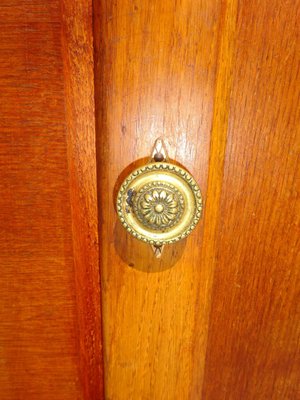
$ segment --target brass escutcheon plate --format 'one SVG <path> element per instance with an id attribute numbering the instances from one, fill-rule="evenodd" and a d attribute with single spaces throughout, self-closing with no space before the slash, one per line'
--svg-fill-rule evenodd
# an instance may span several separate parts
<path id="1" fill-rule="evenodd" d="M 160 247 L 166 244 L 174 243 L 188 236 L 195 227 L 201 217 L 202 209 L 202 198 L 200 190 L 194 178 L 184 169 L 178 166 L 168 162 L 153 162 L 137 169 L 130 174 L 124 181 L 121 186 L 117 196 L 117 211 L 119 219 L 127 231 L 136 238 L 154 246 Z"/>

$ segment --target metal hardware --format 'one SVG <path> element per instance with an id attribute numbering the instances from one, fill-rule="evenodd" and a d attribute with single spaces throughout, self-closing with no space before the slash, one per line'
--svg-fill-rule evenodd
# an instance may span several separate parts
<path id="1" fill-rule="evenodd" d="M 167 161 L 167 154 L 162 140 L 158 139 L 155 144 L 150 163 L 135 170 L 123 181 L 117 196 L 117 211 L 120 221 L 128 232 L 134 237 L 152 245 L 156 257 L 160 257 L 165 244 L 174 243 L 187 237 L 195 227 L 201 217 L 202 209 L 202 198 L 200 190 L 194 179 L 185 169 Z"/>
<path id="2" fill-rule="evenodd" d="M 158 138 L 155 142 L 152 154 L 151 160 L 157 162 L 168 161 L 167 151 L 166 150 L 162 139 Z"/>

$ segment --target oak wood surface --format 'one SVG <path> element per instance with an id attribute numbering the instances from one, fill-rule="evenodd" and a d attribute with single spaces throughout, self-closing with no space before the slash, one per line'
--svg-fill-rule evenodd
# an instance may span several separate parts
<path id="1" fill-rule="evenodd" d="M 101 320 L 99 258 L 97 193 L 96 162 L 94 99 L 94 77 L 92 1 L 80 0 L 81 1 L 66 0 L 62 2 L 63 51 L 65 90 L 66 125 L 67 137 L 72 228 L 75 286 L 75 292 L 76 296 L 80 366 L 80 378 L 83 390 L 83 398 L 90 400 L 99 400 L 103 398 L 104 394 L 102 347 L 102 324 Z"/>
<path id="2" fill-rule="evenodd" d="M 0 400 L 36 399 L 40 400 L 101 399 L 99 275 L 98 267 L 94 129 L 93 118 L 93 59 L 91 25 L 91 2 L 77 1 L 73 8 L 72 2 L 48 1 L 3 0 L 0 5 L 0 52 L 1 56 L 0 147 L 0 264 L 1 268 L 0 291 Z"/>
<path id="3" fill-rule="evenodd" d="M 223 183 L 219 216 L 216 256 L 217 260 L 213 287 L 205 377 L 202 398 L 207 399 L 251 400 L 256 399 L 291 400 L 300 399 L 300 351 L 299 347 L 300 331 L 300 281 L 299 232 L 300 212 L 299 194 L 300 108 L 300 58 L 299 33 L 300 1 L 273 2 L 252 0 L 239 2 L 238 16 L 236 24 L 236 47 L 229 112 L 229 120 Z"/>
<path id="4" fill-rule="evenodd" d="M 218 244 L 217 239 L 219 220 L 219 205 L 221 197 L 225 156 L 230 99 L 232 82 L 232 74 L 235 60 L 236 28 L 236 18 L 238 7 L 238 2 L 234 0 L 222 3 L 220 23 L 218 28 L 219 32 L 217 68 L 214 99 L 214 106 L 211 137 L 208 176 L 208 185 L 205 205 L 204 228 L 201 251 L 201 263 L 199 266 L 200 272 L 206 269 L 202 266 L 208 266 L 210 273 L 200 278 L 197 294 L 197 303 L 194 310 L 195 320 L 195 332 L 203 332 L 201 340 L 195 340 L 192 347 L 193 355 L 193 365 L 202 365 L 201 375 L 197 377 L 197 368 L 192 369 L 193 377 L 190 398 L 202 399 L 202 391 L 204 375 L 206 366 L 205 361 L 207 341 L 208 333 L 209 314 L 211 306 L 211 290 L 214 277 L 214 271 L 217 266 L 216 251 Z M 198 313 L 201 306 L 202 313 Z"/>
<path id="5" fill-rule="evenodd" d="M 266 1 L 154 1 L 148 2 L 119 0 L 109 3 L 96 0 L 94 19 L 97 139 L 102 282 L 106 397 L 110 399 L 295 399 L 299 397 L 299 348 L 299 315 L 297 311 L 299 286 L 298 227 L 299 211 L 296 164 L 299 153 L 299 48 L 297 44 L 299 12 L 299 2 L 277 1 L 272 6 Z M 202 224 L 186 242 L 167 248 L 160 262 L 154 259 L 150 248 L 127 235 L 117 222 L 114 207 L 114 195 L 123 178 L 136 166 L 146 162 L 154 141 L 159 135 L 165 139 L 171 157 L 187 167 L 195 176 L 203 190 L 206 212 Z"/>
<path id="6" fill-rule="evenodd" d="M 103 399 L 99 259 L 100 256 L 102 294 L 106 399 L 290 400 L 299 399 L 299 1 L 273 1 L 272 8 L 267 0 L 94 1 L 94 16 L 92 17 L 91 1 L 3 0 L 0 5 L 0 399 Z M 150 247 L 130 237 L 117 221 L 114 205 L 115 195 L 122 178 L 135 167 L 147 161 L 156 137 L 164 137 L 170 158 L 184 165 L 198 180 L 204 196 L 204 220 L 188 239 L 166 249 L 161 261 L 154 258 Z M 96 113 L 98 177 L 96 177 L 92 18 L 94 19 Z M 98 254 L 97 213 L 100 215 L 100 255 Z M 98 180 L 99 209 L 97 209 L 96 179 Z"/>
<path id="7" fill-rule="evenodd" d="M 104 344 L 106 399 L 188 399 L 197 381 L 202 379 L 204 365 L 207 321 L 208 314 L 205 306 L 210 292 L 208 284 L 212 270 L 210 263 L 203 265 L 201 257 L 202 228 L 201 224 L 187 241 L 166 247 L 161 261 L 155 259 L 150 247 L 129 237 L 117 221 L 114 205 L 116 189 L 126 174 L 149 158 L 155 139 L 162 135 L 168 148 L 170 158 L 184 165 L 195 176 L 206 198 L 210 135 L 212 122 L 218 37 L 221 9 L 219 0 L 197 2 L 186 0 L 180 2 L 166 1 L 95 1 L 94 19 L 96 102 L 99 198 Z M 197 365 L 193 356 L 193 348 L 197 341 Z M 196 319 L 202 321 L 200 331 L 195 331 Z M 198 294 L 203 288 L 203 294 L 200 300 Z"/>

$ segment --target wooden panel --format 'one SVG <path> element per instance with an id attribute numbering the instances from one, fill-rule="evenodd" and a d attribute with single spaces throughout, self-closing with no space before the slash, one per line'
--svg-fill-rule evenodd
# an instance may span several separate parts
<path id="1" fill-rule="evenodd" d="M 0 202 L 0 255 L 1 261 L 0 300 L 0 398 L 6 400 L 33 399 L 99 399 L 101 392 L 101 376 L 99 372 L 100 353 L 99 298 L 94 288 L 98 284 L 97 259 L 97 212 L 95 206 L 95 163 L 93 137 L 93 90 L 91 32 L 85 30 L 91 19 L 91 4 L 80 0 L 74 10 L 67 0 L 64 4 L 64 23 L 62 19 L 61 2 L 51 0 L 3 0 L 0 5 L 1 91 L 0 116 L 1 131 L 0 154 L 1 193 Z M 86 112 L 87 121 L 74 113 Z M 80 53 L 76 51 L 82 43 L 86 46 Z M 74 67 L 80 60 L 81 70 Z M 83 2 L 88 12 L 83 14 Z M 81 145 L 85 139 L 84 151 Z M 76 79 L 81 79 L 80 87 Z"/>
<path id="2" fill-rule="evenodd" d="M 217 262 L 216 256 L 217 238 L 219 218 L 219 206 L 222 188 L 227 131 L 229 109 L 232 80 L 232 73 L 234 66 L 236 23 L 236 18 L 238 6 L 238 0 L 232 0 L 227 3 L 223 2 L 221 9 L 221 15 L 219 27 L 219 41 L 216 80 L 216 86 L 214 100 L 214 107 L 211 137 L 208 183 L 205 210 L 205 219 L 201 252 L 201 264 L 199 274 L 202 270 L 206 271 L 202 266 L 207 266 L 208 271 L 200 277 L 197 295 L 198 300 L 194 309 L 195 319 L 195 330 L 201 338 L 193 342 L 193 365 L 202 365 L 202 373 L 197 377 L 197 369 L 193 368 L 193 376 L 190 398 L 202 399 L 202 390 L 205 367 L 206 346 L 207 345 L 209 314 L 211 306 L 211 290 L 214 277 L 214 273 Z"/>
<path id="3" fill-rule="evenodd" d="M 199 391 L 197 381 L 202 381 L 211 276 L 210 256 L 206 254 L 204 263 L 201 255 L 202 231 L 201 225 L 187 241 L 166 248 L 163 258 L 159 261 L 154 258 L 150 247 L 130 237 L 117 221 L 114 205 L 114 195 L 125 174 L 148 159 L 156 137 L 162 136 L 165 140 L 171 157 L 184 165 L 194 174 L 206 197 L 210 135 L 212 120 L 218 33 L 221 13 L 219 1 L 135 1 L 123 0 L 110 2 L 99 0 L 95 3 L 94 33 L 96 48 L 96 107 L 99 166 L 98 173 L 100 198 L 99 209 L 101 220 L 101 255 L 106 399 L 187 399 Z"/>
<path id="4" fill-rule="evenodd" d="M 222 197 L 219 221 L 217 247 L 217 265 L 215 274 L 203 399 L 275 399 L 300 399 L 299 386 L 300 359 L 298 346 L 300 334 L 299 319 L 299 218 L 300 214 L 299 193 L 299 154 L 300 146 L 299 127 L 300 119 L 299 98 L 300 94 L 299 69 L 299 27 L 300 1 L 276 1 L 271 3 L 266 0 L 240 1 L 237 23 L 235 60 L 230 108 L 229 125 Z"/>
<path id="5" fill-rule="evenodd" d="M 100 302 L 100 289 L 97 194 L 94 102 L 94 71 L 92 19 L 92 2 L 84 0 L 64 0 L 62 4 L 63 22 L 63 33 L 62 37 L 65 85 L 65 99 L 68 155 L 69 177 L 71 207 L 75 285 L 76 296 L 79 350 L 80 379 L 83 390 L 83 398 L 89 400 L 101 400 L 104 396 L 101 313 Z"/>

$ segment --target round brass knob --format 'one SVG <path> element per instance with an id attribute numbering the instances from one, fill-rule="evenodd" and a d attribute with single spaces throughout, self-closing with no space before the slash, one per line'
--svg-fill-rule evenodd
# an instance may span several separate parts
<path id="1" fill-rule="evenodd" d="M 201 217 L 202 209 L 202 198 L 200 190 L 193 177 L 184 169 L 178 166 L 168 162 L 152 162 L 135 170 L 125 179 L 120 188 L 117 197 L 117 211 L 120 221 L 128 232 L 134 237 L 157 247 L 176 242 L 188 236 L 195 227 Z"/>

